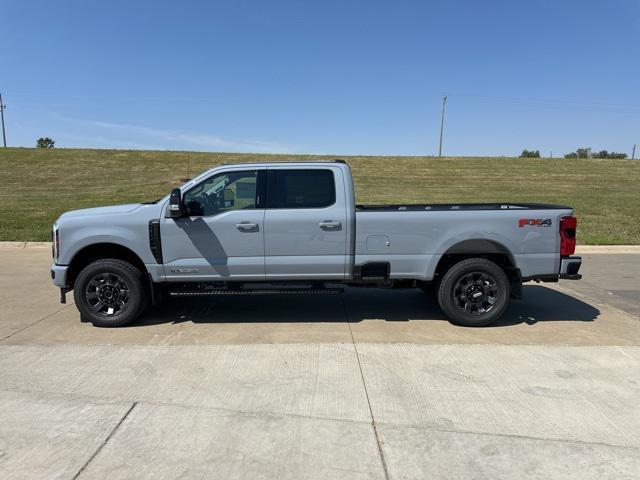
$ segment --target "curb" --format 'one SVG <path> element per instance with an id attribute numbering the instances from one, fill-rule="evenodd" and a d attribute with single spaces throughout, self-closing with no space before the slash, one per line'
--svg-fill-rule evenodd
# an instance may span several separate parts
<path id="1" fill-rule="evenodd" d="M 640 254 L 640 245 L 578 245 L 576 248 L 576 255 L 585 254 Z M 7 249 L 42 248 L 51 248 L 51 242 L 24 242 L 0 241 L 0 250 Z"/>
<path id="2" fill-rule="evenodd" d="M 0 241 L 0 249 L 12 249 L 19 248 L 17 249 L 32 248 L 47 248 L 47 249 L 51 248 L 51 242 L 20 242 L 4 241 Z"/>
<path id="3" fill-rule="evenodd" d="M 578 245 L 576 248 L 576 255 L 585 254 L 640 254 L 640 245 Z"/>

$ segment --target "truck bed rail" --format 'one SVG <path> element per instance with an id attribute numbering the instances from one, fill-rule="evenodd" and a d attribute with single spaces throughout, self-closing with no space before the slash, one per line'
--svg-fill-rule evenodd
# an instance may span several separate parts
<path id="1" fill-rule="evenodd" d="M 376 205 L 356 205 L 356 212 L 363 212 L 398 211 L 444 211 L 467 210 L 551 210 L 570 209 L 570 207 L 560 205 L 528 203 L 491 203 L 485 204 L 475 203 L 471 204 L 460 203 L 456 204 L 398 204 Z"/>

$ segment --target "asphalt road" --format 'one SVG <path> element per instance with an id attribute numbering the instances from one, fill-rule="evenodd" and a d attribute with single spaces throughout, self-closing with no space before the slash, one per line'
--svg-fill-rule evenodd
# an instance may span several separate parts
<path id="1" fill-rule="evenodd" d="M 349 289 L 344 295 L 309 297 L 248 297 L 177 300 L 150 311 L 138 324 L 120 329 L 100 329 L 80 322 L 74 304 L 61 305 L 48 277 L 49 250 L 45 248 L 2 248 L 0 254 L 3 270 L 0 280 L 0 478 L 506 478 L 637 478 L 640 471 L 640 255 L 584 255 L 583 281 L 525 286 L 525 300 L 513 303 L 500 325 L 477 329 L 452 326 L 420 290 Z"/>

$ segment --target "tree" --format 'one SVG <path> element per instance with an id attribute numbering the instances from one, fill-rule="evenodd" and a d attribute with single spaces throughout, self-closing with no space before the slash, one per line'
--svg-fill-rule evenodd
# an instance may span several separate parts
<path id="1" fill-rule="evenodd" d="M 526 149 L 524 149 L 520 155 L 521 158 L 540 158 L 540 154 L 539 150 L 532 150 L 530 151 Z"/>
<path id="2" fill-rule="evenodd" d="M 571 152 L 565 155 L 564 158 L 576 158 L 585 159 L 592 158 L 591 148 L 578 148 L 575 152 Z"/>
<path id="3" fill-rule="evenodd" d="M 37 140 L 36 147 L 38 148 L 42 148 L 47 149 L 54 148 L 55 145 L 55 141 L 48 137 L 42 137 Z"/>
<path id="4" fill-rule="evenodd" d="M 588 148 L 578 148 L 576 151 L 577 157 L 581 159 L 586 159 L 591 158 L 591 149 L 590 147 Z"/>

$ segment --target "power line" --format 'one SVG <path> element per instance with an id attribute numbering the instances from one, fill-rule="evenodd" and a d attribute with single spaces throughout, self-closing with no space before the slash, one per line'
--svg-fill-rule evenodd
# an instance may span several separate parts
<path id="1" fill-rule="evenodd" d="M 545 107 L 551 107 L 555 109 L 559 106 L 585 108 L 600 108 L 615 109 L 620 108 L 633 110 L 637 113 L 640 109 L 640 104 L 620 103 L 615 103 L 598 101 L 551 98 L 544 99 L 531 97 L 515 97 L 498 95 L 480 94 L 460 92 L 455 92 L 456 97 L 467 97 L 492 103 L 517 104 Z"/>

